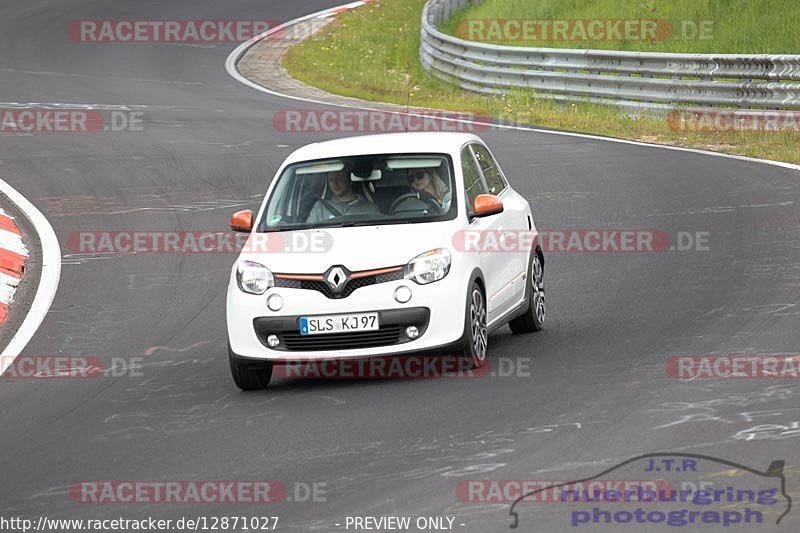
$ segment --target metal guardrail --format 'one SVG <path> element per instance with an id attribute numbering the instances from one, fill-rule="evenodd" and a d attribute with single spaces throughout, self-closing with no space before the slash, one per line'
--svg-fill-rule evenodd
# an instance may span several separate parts
<path id="1" fill-rule="evenodd" d="M 637 107 L 669 108 L 699 106 L 718 106 L 744 108 L 792 109 L 800 107 L 800 55 L 720 55 L 606 51 L 503 46 L 467 41 L 440 32 L 437 27 L 451 16 L 454 11 L 469 4 L 473 0 L 429 0 L 423 8 L 420 55 L 424 68 L 439 78 L 457 84 L 464 89 L 485 94 L 503 94 L 511 91 L 528 90 L 541 97 L 565 100 L 581 100 Z"/>

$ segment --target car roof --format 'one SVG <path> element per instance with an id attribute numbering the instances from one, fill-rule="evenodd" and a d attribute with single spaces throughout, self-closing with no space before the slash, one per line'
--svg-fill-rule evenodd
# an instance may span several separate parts
<path id="1" fill-rule="evenodd" d="M 371 154 L 418 153 L 458 153 L 464 144 L 471 142 L 482 142 L 478 136 L 469 133 L 429 132 L 415 132 L 411 133 L 398 133 L 350 137 L 311 144 L 300 148 L 291 154 L 286 160 L 287 164 L 302 161 Z"/>

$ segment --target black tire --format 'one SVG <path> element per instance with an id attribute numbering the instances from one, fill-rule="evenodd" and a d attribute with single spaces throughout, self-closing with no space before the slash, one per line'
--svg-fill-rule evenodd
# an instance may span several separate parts
<path id="1" fill-rule="evenodd" d="M 486 360 L 488 341 L 488 333 L 486 321 L 487 317 L 486 299 L 483 289 L 477 281 L 473 281 L 468 292 L 465 313 L 465 333 L 463 349 L 463 355 L 469 368 L 481 368 Z"/>
<path id="2" fill-rule="evenodd" d="M 528 291 L 528 306 L 525 312 L 520 316 L 510 321 L 509 326 L 513 333 L 518 334 L 536 332 L 542 330 L 546 314 L 545 286 L 543 277 L 544 275 L 544 268 L 540 256 L 535 251 L 532 255 L 529 278 L 529 282 L 526 290 Z"/>
<path id="3" fill-rule="evenodd" d="M 228 346 L 228 352 L 231 374 L 236 385 L 243 391 L 266 389 L 270 381 L 273 369 L 273 363 L 267 360 L 249 359 L 240 357 L 233 353 L 229 344 Z"/>

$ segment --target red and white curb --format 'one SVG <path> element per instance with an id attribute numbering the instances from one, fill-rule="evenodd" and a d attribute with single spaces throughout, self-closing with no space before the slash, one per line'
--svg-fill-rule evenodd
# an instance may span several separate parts
<path id="1" fill-rule="evenodd" d="M 61 270 L 61 253 L 59 243 L 54 230 L 44 215 L 22 194 L 0 177 L 0 193 L 7 198 L 20 214 L 28 220 L 33 230 L 28 236 L 30 244 L 32 239 L 37 238 L 41 249 L 40 274 L 34 297 L 21 322 L 0 355 L 0 374 L 1 376 L 25 348 L 38 329 L 48 312 L 57 292 Z M 5 217 L 0 220 L 6 224 L 2 227 L 6 241 L 16 248 L 8 250 L 9 254 L 22 251 L 24 247 L 16 225 L 10 226 Z M 3 256 L 7 259 L 24 254 L 7 255 L 3 251 Z M 27 249 L 24 255 L 27 259 Z M 3 271 L 10 277 L 10 273 Z M 13 276 L 19 280 L 20 276 Z"/>
<path id="2" fill-rule="evenodd" d="M 23 276 L 28 255 L 28 250 L 23 241 L 21 233 L 13 219 L 0 208 L 0 324 L 4 323 L 8 314 L 8 309 L 14 297 L 15 292 Z"/>

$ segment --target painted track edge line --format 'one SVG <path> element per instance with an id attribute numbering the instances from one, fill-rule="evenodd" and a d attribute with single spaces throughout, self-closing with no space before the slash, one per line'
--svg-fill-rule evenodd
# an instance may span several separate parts
<path id="1" fill-rule="evenodd" d="M 261 40 L 279 31 L 310 19 L 338 14 L 343 8 L 350 9 L 364 5 L 363 1 L 350 3 L 317 12 L 291 20 L 250 39 L 234 48 L 227 57 L 225 61 L 225 69 L 231 77 L 245 85 L 261 92 L 286 99 L 328 106 L 369 111 L 382 111 L 368 105 L 372 102 L 363 101 L 365 105 L 350 105 L 290 95 L 268 89 L 248 79 L 238 71 L 237 64 L 246 51 Z M 445 117 L 440 117 L 440 120 L 480 126 L 487 126 L 499 129 L 514 131 L 522 131 L 572 137 L 645 147 L 662 149 L 764 164 L 800 171 L 800 164 L 777 161 L 711 151 L 697 148 L 682 147 L 629 140 L 590 134 L 553 130 L 522 126 L 505 125 Z M 417 113 L 408 113 L 397 110 L 398 114 L 414 117 L 424 117 Z"/>
<path id="2" fill-rule="evenodd" d="M 0 178 L 0 190 L 16 207 L 31 224 L 39 239 L 42 253 L 40 278 L 33 301 L 23 321 L 9 342 L 0 355 L 0 376 L 7 369 L 20 354 L 31 340 L 46 316 L 53 301 L 58 288 L 61 271 L 61 252 L 58 240 L 54 230 L 44 215 L 25 197 L 4 180 Z"/>

